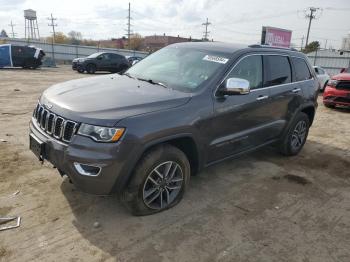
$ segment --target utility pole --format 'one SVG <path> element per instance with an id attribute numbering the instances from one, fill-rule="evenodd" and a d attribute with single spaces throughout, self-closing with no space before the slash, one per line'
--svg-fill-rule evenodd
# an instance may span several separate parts
<path id="1" fill-rule="evenodd" d="M 205 32 L 202 33 L 204 33 L 203 38 L 205 41 L 208 41 L 208 37 L 210 32 L 208 30 L 208 26 L 211 24 L 208 20 L 208 18 L 206 18 L 206 22 L 201 24 L 204 26 L 205 26 Z"/>
<path id="2" fill-rule="evenodd" d="M 304 50 L 303 49 L 304 37 L 304 34 L 301 39 L 301 44 L 300 51 Z"/>
<path id="3" fill-rule="evenodd" d="M 12 32 L 11 34 L 13 39 L 14 37 L 15 39 L 16 33 L 14 33 L 14 26 L 17 26 L 14 24 L 13 23 L 11 19 L 11 23 L 7 26 L 11 26 Z"/>
<path id="4" fill-rule="evenodd" d="M 128 8 L 127 27 L 126 32 L 127 30 L 128 44 L 128 49 L 130 49 L 130 45 L 131 41 L 130 42 L 131 30 L 131 22 L 130 22 L 132 18 L 131 17 L 131 10 L 130 1 L 128 7 Z"/>
<path id="5" fill-rule="evenodd" d="M 54 62 L 55 60 L 54 52 L 54 48 L 55 36 L 56 36 L 55 31 L 55 27 L 57 27 L 57 24 L 55 24 L 55 20 L 57 20 L 57 18 L 54 18 L 51 12 L 51 17 L 47 18 L 51 23 L 47 25 L 49 26 L 52 26 L 52 33 L 53 35 L 51 44 L 52 48 L 52 58 Z"/>
<path id="6" fill-rule="evenodd" d="M 319 8 L 311 7 L 309 8 L 310 12 L 309 14 L 306 14 L 306 18 L 310 19 L 309 20 L 308 29 L 307 34 L 305 47 L 306 46 L 308 45 L 309 37 L 309 36 L 311 25 L 312 20 L 316 18 L 315 14 L 318 9 L 319 11 Z"/>

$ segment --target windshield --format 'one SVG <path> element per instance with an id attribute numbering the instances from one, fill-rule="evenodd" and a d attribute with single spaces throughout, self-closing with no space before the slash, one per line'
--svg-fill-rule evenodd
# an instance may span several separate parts
<path id="1" fill-rule="evenodd" d="M 86 58 L 95 58 L 99 56 L 100 55 L 102 54 L 100 53 L 95 53 L 90 55 Z"/>
<path id="2" fill-rule="evenodd" d="M 228 62 L 228 55 L 219 54 L 202 50 L 174 47 L 168 47 L 160 50 L 142 60 L 128 70 L 126 74 L 133 77 L 153 83 L 160 83 L 165 86 L 185 92 L 193 92 L 199 89 L 202 83 L 208 79 Z"/>

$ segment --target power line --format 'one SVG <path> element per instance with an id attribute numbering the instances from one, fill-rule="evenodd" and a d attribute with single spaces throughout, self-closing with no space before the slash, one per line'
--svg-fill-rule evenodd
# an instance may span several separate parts
<path id="1" fill-rule="evenodd" d="M 14 33 L 14 26 L 17 26 L 14 24 L 13 23 L 11 19 L 11 23 L 7 26 L 11 26 L 12 34 L 11 32 L 12 38 L 16 38 L 14 37 L 18 34 Z"/>
<path id="2" fill-rule="evenodd" d="M 205 32 L 202 33 L 204 33 L 203 37 L 203 41 L 204 40 L 208 41 L 208 36 L 210 32 L 208 30 L 208 26 L 211 24 L 208 20 L 208 18 L 206 18 L 206 22 L 201 24 L 204 26 L 205 26 Z"/>
<path id="3" fill-rule="evenodd" d="M 311 25 L 312 20 L 316 18 L 316 14 L 317 10 L 320 10 L 320 8 L 311 7 L 309 8 L 310 12 L 309 14 L 306 14 L 306 18 L 310 19 L 309 20 L 308 29 L 307 33 L 305 46 L 309 45 L 308 44 L 309 36 Z"/>

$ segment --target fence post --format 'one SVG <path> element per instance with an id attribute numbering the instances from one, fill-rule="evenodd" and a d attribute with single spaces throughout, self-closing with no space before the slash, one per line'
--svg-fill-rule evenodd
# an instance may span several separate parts
<path id="1" fill-rule="evenodd" d="M 318 47 L 315 52 L 314 62 L 314 66 L 316 66 L 316 62 L 318 50 Z"/>

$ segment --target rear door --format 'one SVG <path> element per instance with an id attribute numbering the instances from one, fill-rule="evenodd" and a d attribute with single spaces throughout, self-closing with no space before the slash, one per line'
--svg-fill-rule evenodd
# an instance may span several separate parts
<path id="1" fill-rule="evenodd" d="M 274 121 L 279 121 L 281 124 L 278 129 L 274 130 L 276 136 L 281 133 L 287 122 L 292 116 L 295 111 L 300 105 L 302 102 L 303 97 L 302 94 L 302 89 L 299 83 L 295 81 L 295 77 L 292 73 L 292 66 L 290 57 L 287 55 L 264 55 L 265 75 L 266 80 L 264 85 L 270 89 L 271 101 L 271 117 L 273 117 Z"/>
<path id="2" fill-rule="evenodd" d="M 249 81 L 251 90 L 249 94 L 241 95 L 234 95 L 214 98 L 214 109 L 215 115 L 212 121 L 213 128 L 209 130 L 210 138 L 208 161 L 210 162 L 222 159 L 231 155 L 244 151 L 262 144 L 271 139 L 269 129 L 273 128 L 271 113 L 271 108 L 269 104 L 269 89 L 263 88 L 263 65 L 262 56 L 257 54 L 252 54 L 242 58 L 231 70 L 231 72 L 226 76 L 225 80 L 229 78 L 241 78 Z"/>
<path id="3" fill-rule="evenodd" d="M 311 72 L 311 67 L 310 67 L 305 59 L 300 57 L 291 57 L 294 73 L 295 82 L 298 84 L 298 88 L 301 89 L 303 96 L 307 99 L 318 99 L 314 97 L 316 96 L 318 92 L 317 91 L 319 87 L 317 84 L 319 84 L 315 80 L 313 75 Z"/>

